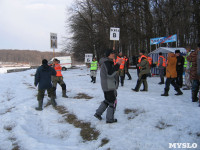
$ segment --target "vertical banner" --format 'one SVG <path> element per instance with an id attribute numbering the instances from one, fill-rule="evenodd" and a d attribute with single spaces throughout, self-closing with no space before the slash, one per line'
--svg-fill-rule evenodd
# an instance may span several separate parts
<path id="1" fill-rule="evenodd" d="M 55 33 L 50 33 L 50 47 L 53 49 L 57 49 L 57 34 Z"/>

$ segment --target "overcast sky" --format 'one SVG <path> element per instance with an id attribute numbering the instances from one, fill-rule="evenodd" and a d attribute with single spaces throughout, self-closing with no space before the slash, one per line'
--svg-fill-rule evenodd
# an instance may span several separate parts
<path id="1" fill-rule="evenodd" d="M 61 37 L 66 36 L 65 23 L 67 15 L 66 9 L 72 4 L 73 0 L 0 0 L 0 49 L 19 49 L 47 51 L 53 51 L 50 48 L 50 32 L 57 33 L 58 35 L 58 44 L 61 43 L 62 39 Z M 60 51 L 62 46 L 58 45 L 58 49 L 55 51 Z"/>

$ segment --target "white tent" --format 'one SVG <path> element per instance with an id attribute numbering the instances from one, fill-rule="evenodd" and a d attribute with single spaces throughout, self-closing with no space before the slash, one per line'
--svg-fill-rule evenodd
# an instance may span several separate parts
<path id="1" fill-rule="evenodd" d="M 152 59 L 154 64 L 158 62 L 159 53 L 162 52 L 164 57 L 166 58 L 167 61 L 167 56 L 169 52 L 175 53 L 175 50 L 180 50 L 180 51 L 182 55 L 186 55 L 186 49 L 181 47 L 176 48 L 166 47 L 160 47 L 150 53 L 149 54 L 149 55 Z M 153 74 L 159 74 L 159 70 L 155 67 L 151 69 L 152 73 Z"/>
<path id="2" fill-rule="evenodd" d="M 149 56 L 151 54 L 160 53 L 158 52 L 167 53 L 171 52 L 175 53 L 175 50 L 181 50 L 179 51 L 183 54 L 186 54 L 186 49 L 181 47 L 176 48 L 166 47 L 160 47 L 158 48 L 150 53 L 149 52 Z"/>

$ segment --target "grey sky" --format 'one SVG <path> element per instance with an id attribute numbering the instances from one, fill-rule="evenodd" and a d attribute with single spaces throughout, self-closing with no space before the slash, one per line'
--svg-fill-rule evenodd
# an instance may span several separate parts
<path id="1" fill-rule="evenodd" d="M 55 50 L 59 52 L 61 47 L 59 44 L 62 41 L 61 37 L 66 36 L 65 25 L 66 17 L 68 16 L 66 9 L 72 4 L 73 0 L 0 0 L 0 49 L 26 49 L 33 50 L 48 51 L 52 51 L 50 48 L 50 32 L 56 33 L 58 34 L 58 49 Z"/>

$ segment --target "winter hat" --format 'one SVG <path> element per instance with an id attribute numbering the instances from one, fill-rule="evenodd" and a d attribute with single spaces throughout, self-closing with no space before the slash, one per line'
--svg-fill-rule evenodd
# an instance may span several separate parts
<path id="1" fill-rule="evenodd" d="M 159 52 L 159 55 L 162 55 L 162 52 Z"/>
<path id="2" fill-rule="evenodd" d="M 48 63 L 49 62 L 45 59 L 43 59 L 42 62 L 43 65 L 47 65 Z"/>
<path id="3" fill-rule="evenodd" d="M 180 53 L 180 50 L 175 50 L 175 53 Z"/>
<path id="4" fill-rule="evenodd" d="M 106 55 L 107 58 L 111 53 L 115 53 L 112 49 L 108 49 L 108 51 L 107 49 L 105 53 Z"/>

